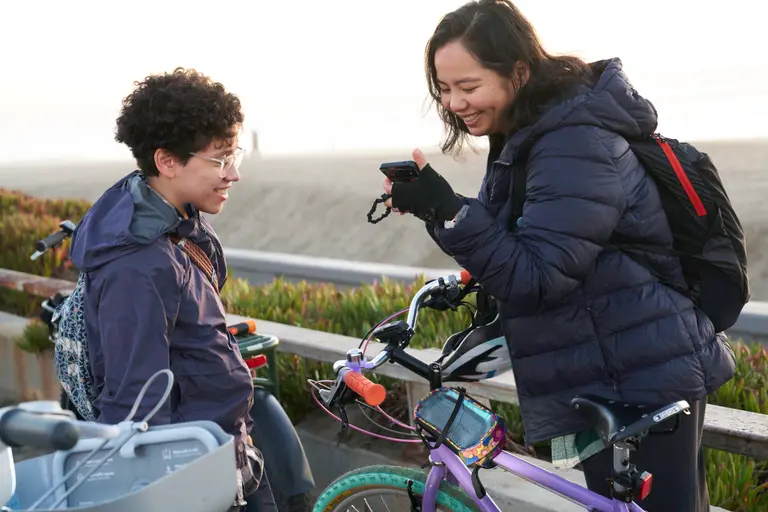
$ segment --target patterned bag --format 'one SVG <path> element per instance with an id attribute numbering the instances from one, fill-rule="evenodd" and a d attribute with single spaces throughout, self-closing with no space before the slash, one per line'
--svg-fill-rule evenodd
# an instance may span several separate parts
<path id="1" fill-rule="evenodd" d="M 89 359 L 85 318 L 84 289 L 85 273 L 80 272 L 74 291 L 54 310 L 52 322 L 56 329 L 54 337 L 55 344 L 54 359 L 58 378 L 64 390 L 82 418 L 89 421 L 95 420 L 92 402 L 95 395 L 93 380 Z"/>
<path id="2" fill-rule="evenodd" d="M 419 430 L 425 432 L 437 441 L 433 448 L 445 443 L 468 466 L 474 465 L 485 468 L 492 467 L 494 457 L 503 450 L 506 440 L 506 429 L 502 420 L 489 409 L 466 394 L 466 389 L 443 387 L 433 391 L 419 401 L 414 410 L 414 418 Z"/>

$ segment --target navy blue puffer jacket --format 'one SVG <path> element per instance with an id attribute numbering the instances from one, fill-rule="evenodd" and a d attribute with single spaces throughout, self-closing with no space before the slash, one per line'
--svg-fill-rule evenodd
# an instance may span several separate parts
<path id="1" fill-rule="evenodd" d="M 448 253 L 498 299 L 517 384 L 527 443 L 539 442 L 590 427 L 568 404 L 576 394 L 592 394 L 632 404 L 661 405 L 680 399 L 698 400 L 733 377 L 734 355 L 724 334 L 716 334 L 709 319 L 687 298 L 660 283 L 648 270 L 610 244 L 611 237 L 616 231 L 625 239 L 671 248 L 672 236 L 654 183 L 629 148 L 626 139 L 654 133 L 657 125 L 656 109 L 636 92 L 622 71 L 620 59 L 593 63 L 598 78 L 570 99 L 550 107 L 536 123 L 511 136 L 489 163 L 478 199 L 466 199 L 454 228 L 434 227 L 434 235 Z M 510 231 L 512 173 L 523 168 L 527 175 L 525 205 L 515 231 Z M 657 271 L 671 279 L 683 280 L 679 260 L 669 256 L 646 255 Z M 519 158 L 523 147 L 531 149 L 526 159 Z"/>

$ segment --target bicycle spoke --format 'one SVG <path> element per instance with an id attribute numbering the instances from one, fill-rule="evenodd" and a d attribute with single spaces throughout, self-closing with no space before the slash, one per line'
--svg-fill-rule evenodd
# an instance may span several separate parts
<path id="1" fill-rule="evenodd" d="M 339 508 L 335 509 L 338 512 L 392 512 L 394 511 L 407 510 L 403 507 L 410 507 L 410 499 L 406 492 L 397 490 L 372 490 L 363 493 L 362 495 L 351 497 L 344 501 Z M 448 512 L 443 506 L 438 505 L 436 510 Z M 379 503 L 380 500 L 381 505 L 373 505 Z"/>

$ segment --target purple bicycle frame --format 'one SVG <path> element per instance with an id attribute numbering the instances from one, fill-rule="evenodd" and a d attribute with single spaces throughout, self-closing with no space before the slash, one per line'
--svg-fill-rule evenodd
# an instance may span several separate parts
<path id="1" fill-rule="evenodd" d="M 503 450 L 494 460 L 499 467 L 584 507 L 591 512 L 646 512 L 635 503 L 625 503 L 619 500 L 606 498 L 509 453 Z M 447 480 L 454 482 L 474 500 L 481 512 L 502 512 L 489 494 L 481 499 L 477 499 L 471 480 L 471 471 L 456 454 L 444 445 L 430 451 L 430 460 L 434 463 L 428 476 L 422 502 L 422 512 L 435 512 L 437 492 L 442 481 Z"/>
<path id="2" fill-rule="evenodd" d="M 647 512 L 634 502 L 629 504 L 616 499 L 606 498 L 509 453 L 503 450 L 493 461 L 503 469 L 583 507 L 592 512 Z M 481 512 L 503 512 L 487 493 L 482 499 L 477 498 L 471 479 L 471 471 L 456 454 L 443 444 L 437 448 L 430 451 L 430 459 L 433 465 L 428 476 L 422 502 L 422 512 L 435 512 L 437 492 L 443 479 L 456 484 L 475 501 Z M 344 361 L 345 366 L 358 373 L 363 369 L 376 369 L 376 364 L 371 361 Z"/>

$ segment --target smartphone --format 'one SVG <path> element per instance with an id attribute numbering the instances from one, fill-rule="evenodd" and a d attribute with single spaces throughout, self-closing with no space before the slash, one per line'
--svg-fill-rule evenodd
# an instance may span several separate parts
<path id="1" fill-rule="evenodd" d="M 397 162 L 390 162 L 381 164 L 380 171 L 388 177 L 393 182 L 402 182 L 409 181 L 418 177 L 419 170 L 417 164 L 413 161 L 401 161 Z"/>

